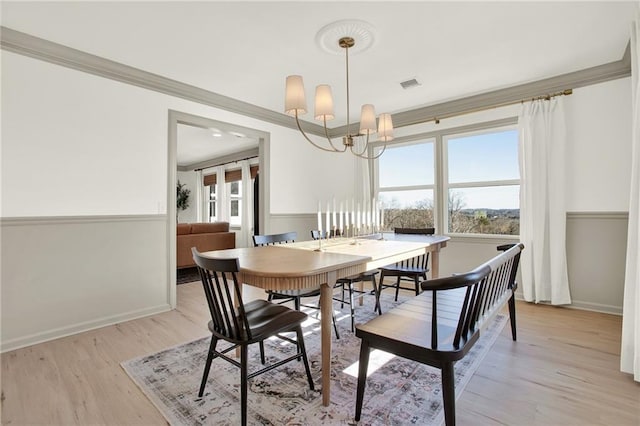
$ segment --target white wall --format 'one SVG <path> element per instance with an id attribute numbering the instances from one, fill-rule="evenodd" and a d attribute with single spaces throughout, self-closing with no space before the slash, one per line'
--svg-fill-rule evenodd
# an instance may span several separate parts
<path id="1" fill-rule="evenodd" d="M 271 210 L 275 213 L 313 213 L 317 208 L 317 200 L 352 193 L 352 159 L 346 154 L 341 155 L 321 152 L 304 140 L 297 130 L 284 128 L 232 113 L 32 59 L 2 50 L 2 217 L 141 214 L 166 214 L 167 144 L 167 116 L 169 108 L 269 132 L 271 136 Z"/>
<path id="2" fill-rule="evenodd" d="M 350 160 L 320 154 L 301 139 L 298 132 L 221 110 L 69 69 L 2 50 L 2 113 L 1 204 L 2 230 L 2 351 L 169 308 L 170 302 L 167 243 L 150 254 L 146 242 L 168 239 L 167 231 L 158 232 L 157 224 L 176 220 L 167 217 L 168 143 L 168 110 L 175 110 L 244 126 L 270 133 L 271 207 L 274 212 L 315 212 L 318 196 L 326 199 L 342 191 L 352 192 Z M 122 232 L 122 223 L 148 216 L 155 226 L 133 226 Z M 58 231 L 61 219 L 74 230 L 67 235 Z M 125 269 L 108 259 L 129 259 Z M 55 303 L 47 303 L 51 288 L 55 290 Z M 36 237 L 39 227 L 44 227 L 41 242 Z M 12 261 L 17 254 L 22 262 Z M 67 267 L 48 268 L 53 264 Z"/>
<path id="3" fill-rule="evenodd" d="M 566 154 L 568 160 L 567 175 L 567 211 L 588 211 L 628 211 L 629 205 L 632 113 L 631 108 L 631 78 L 625 78 L 573 90 L 574 94 L 565 98 L 568 144 Z"/>
<path id="4" fill-rule="evenodd" d="M 349 153 L 330 153 L 322 151 L 310 145 L 297 130 L 292 130 L 281 128 L 272 130 L 272 141 L 284 134 L 288 135 L 287 143 L 271 144 L 271 212 L 275 214 L 294 213 L 312 213 L 317 211 L 318 201 L 327 202 L 335 197 L 337 200 L 351 198 L 354 194 L 354 177 L 353 173 L 355 157 Z M 322 144 L 322 138 L 316 137 L 317 143 Z"/>

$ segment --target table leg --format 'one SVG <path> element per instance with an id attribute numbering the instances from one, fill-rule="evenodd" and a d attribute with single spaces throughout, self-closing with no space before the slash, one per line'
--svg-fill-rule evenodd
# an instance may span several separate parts
<path id="1" fill-rule="evenodd" d="M 332 290 L 335 284 L 336 276 L 336 272 L 329 272 L 328 275 L 327 283 L 321 285 L 320 303 L 321 307 L 321 341 L 322 375 L 322 400 L 323 406 L 329 406 L 330 402 L 331 372 L 331 355 L 332 333 Z"/>
<path id="2" fill-rule="evenodd" d="M 431 272 L 431 278 L 434 279 L 439 277 L 439 253 L 440 251 L 438 247 L 436 250 L 432 251 L 431 255 L 432 259 Z"/>
<path id="3" fill-rule="evenodd" d="M 364 297 L 363 295 L 364 285 L 362 281 L 360 281 L 356 283 L 357 289 L 360 293 L 359 292 L 358 303 L 359 306 L 363 306 L 363 301 Z"/>

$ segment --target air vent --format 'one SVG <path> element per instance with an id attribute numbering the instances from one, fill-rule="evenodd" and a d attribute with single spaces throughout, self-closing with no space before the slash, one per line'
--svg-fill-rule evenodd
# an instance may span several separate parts
<path id="1" fill-rule="evenodd" d="M 414 78 L 401 82 L 400 85 L 401 85 L 403 89 L 407 89 L 419 86 L 422 85 Z"/>

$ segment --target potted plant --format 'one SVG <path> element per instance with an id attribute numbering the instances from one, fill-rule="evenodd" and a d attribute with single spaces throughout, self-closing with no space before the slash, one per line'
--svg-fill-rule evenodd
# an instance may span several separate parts
<path id="1" fill-rule="evenodd" d="M 182 184 L 178 179 L 177 184 L 177 216 L 176 220 L 178 221 L 178 217 L 180 212 L 185 210 L 189 207 L 189 203 L 190 189 L 186 188 L 186 184 Z"/>

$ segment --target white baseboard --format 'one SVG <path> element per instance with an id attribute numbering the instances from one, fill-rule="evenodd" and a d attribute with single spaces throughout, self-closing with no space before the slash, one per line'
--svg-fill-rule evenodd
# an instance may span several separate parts
<path id="1" fill-rule="evenodd" d="M 562 307 L 572 309 L 590 311 L 610 314 L 617 315 L 622 315 L 622 307 L 588 302 L 573 300 L 571 305 L 562 305 Z M 516 291 L 515 296 L 516 300 L 525 301 L 521 292 Z M 550 305 L 550 303 L 544 302 L 538 302 L 541 304 Z"/>
<path id="2" fill-rule="evenodd" d="M 578 301 L 574 300 L 570 306 L 569 304 L 566 308 L 591 311 L 610 314 L 622 316 L 622 311 L 622 307 L 609 305 Z"/>
<path id="3" fill-rule="evenodd" d="M 165 304 L 157 306 L 143 309 L 124 313 L 108 317 L 100 318 L 95 320 L 83 322 L 64 327 L 53 329 L 38 333 L 2 342 L 0 345 L 0 353 L 4 353 L 10 351 L 37 344 L 57 339 L 103 327 L 152 315 L 169 311 L 173 308 L 168 304 Z"/>

